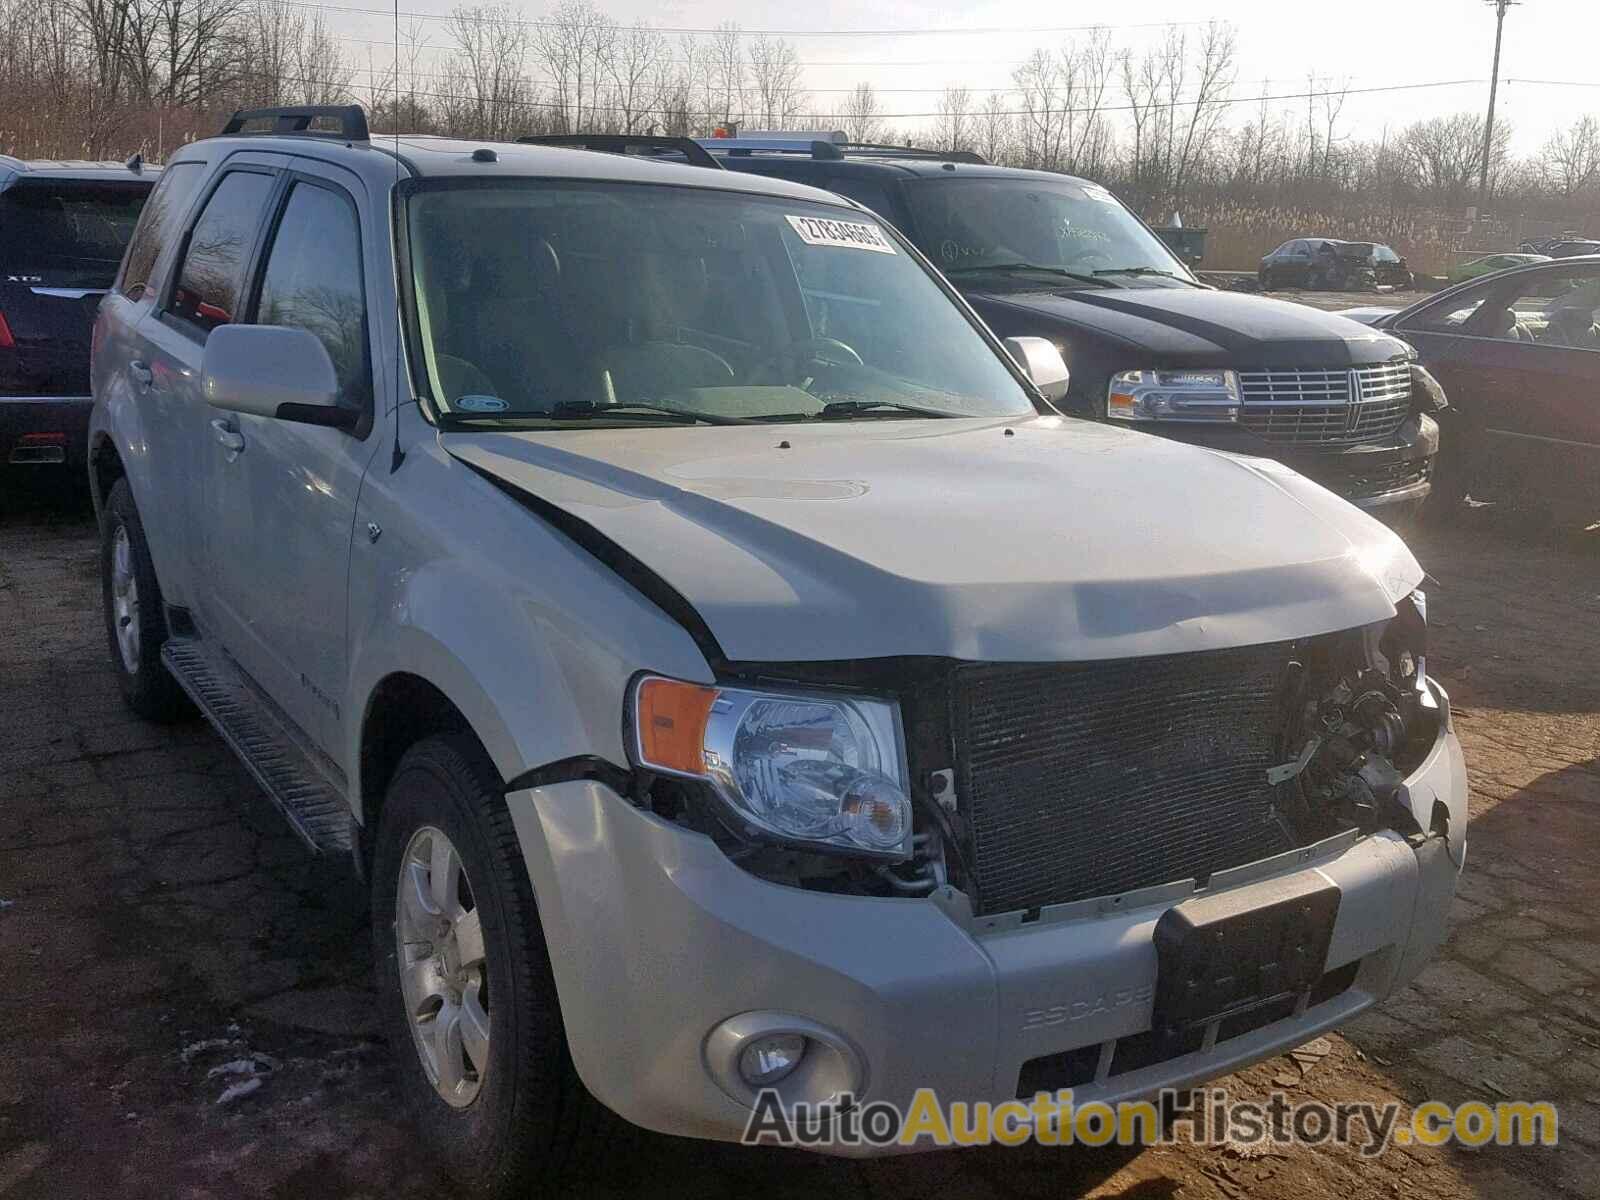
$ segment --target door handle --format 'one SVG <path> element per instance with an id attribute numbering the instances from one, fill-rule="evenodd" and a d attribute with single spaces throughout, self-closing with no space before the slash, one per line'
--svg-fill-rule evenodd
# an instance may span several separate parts
<path id="1" fill-rule="evenodd" d="M 245 443 L 243 436 L 224 419 L 219 418 L 211 420 L 210 424 L 217 442 L 225 448 L 231 455 L 235 455 L 244 449 Z"/>
<path id="2" fill-rule="evenodd" d="M 130 373 L 135 381 L 142 390 L 148 389 L 153 383 L 153 372 L 149 365 L 141 361 L 134 360 L 129 365 Z"/>

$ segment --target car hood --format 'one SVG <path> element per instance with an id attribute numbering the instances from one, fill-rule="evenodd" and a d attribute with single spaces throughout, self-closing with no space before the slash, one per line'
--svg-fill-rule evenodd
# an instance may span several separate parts
<path id="1" fill-rule="evenodd" d="M 1348 366 L 1385 361 L 1404 351 L 1393 339 L 1334 314 L 1296 303 L 1242 293 L 1194 289 L 1128 287 L 1111 289 L 1082 288 L 1053 291 L 974 291 L 971 296 L 982 305 L 999 306 L 1054 320 L 1065 333 L 1084 328 L 1125 343 L 1131 350 L 1180 357 L 1197 365 L 1248 366 L 1309 365 Z"/>
<path id="2" fill-rule="evenodd" d="M 993 419 L 846 422 L 806 425 L 440 434 L 444 451 L 541 505 L 554 506 L 644 564 L 694 606 L 728 660 L 812 661 L 910 655 L 1017 661 L 1094 660 L 1221 648 L 1308 636 L 1384 619 L 1423 576 L 1416 560 L 1389 529 L 1283 466 L 1067 418 L 1035 417 L 1009 422 Z"/>

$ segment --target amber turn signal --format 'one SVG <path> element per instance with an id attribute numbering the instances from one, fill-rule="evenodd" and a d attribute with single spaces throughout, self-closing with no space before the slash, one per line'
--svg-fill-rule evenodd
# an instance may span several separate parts
<path id="1" fill-rule="evenodd" d="M 635 701 L 635 717 L 640 765 L 699 777 L 705 773 L 704 747 L 707 723 L 719 690 L 714 688 L 650 676 L 638 684 Z"/>

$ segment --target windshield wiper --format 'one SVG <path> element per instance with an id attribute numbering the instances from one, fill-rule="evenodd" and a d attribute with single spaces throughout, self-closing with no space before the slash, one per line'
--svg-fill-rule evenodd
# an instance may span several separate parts
<path id="1" fill-rule="evenodd" d="M 1095 277 L 1106 272 L 1096 272 L 1092 275 L 1068 270 L 1064 268 L 1023 262 L 1005 263 L 969 266 L 950 269 L 944 272 L 948 276 L 983 273 L 1000 273 L 1031 272 L 1045 274 L 1099 286 L 1110 286 L 1105 281 Z"/>
<path id="2" fill-rule="evenodd" d="M 890 401 L 876 401 L 838 400 L 825 403 L 815 419 L 838 419 L 861 415 L 869 415 L 875 410 L 882 410 L 889 413 L 903 413 L 926 417 L 941 418 L 956 415 L 951 413 Z"/>
<path id="3" fill-rule="evenodd" d="M 687 424 L 702 423 L 714 425 L 731 425 L 744 423 L 735 418 L 647 403 L 601 404 L 585 401 L 559 402 L 546 413 L 530 414 L 560 420 L 602 420 L 615 416 L 649 416 L 653 418 L 671 418 L 678 423 Z"/>
<path id="4" fill-rule="evenodd" d="M 1172 279 L 1195 286 L 1203 286 L 1188 278 L 1171 271 L 1147 266 L 1128 266 L 1100 269 L 1094 271 L 1095 276 L 1121 275 L 1144 276 L 1156 276 Z"/>

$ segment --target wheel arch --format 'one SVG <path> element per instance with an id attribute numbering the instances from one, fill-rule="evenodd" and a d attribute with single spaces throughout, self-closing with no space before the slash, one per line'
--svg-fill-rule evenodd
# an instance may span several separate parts
<path id="1" fill-rule="evenodd" d="M 367 699 L 360 726 L 358 794 L 354 797 L 357 817 L 363 825 L 372 826 L 378 818 L 389 782 L 404 753 L 412 746 L 429 737 L 463 733 L 470 734 L 482 743 L 465 714 L 444 691 L 420 675 L 398 670 L 379 680 Z"/>
<path id="2" fill-rule="evenodd" d="M 127 477 L 128 472 L 114 438 L 107 431 L 98 431 L 92 436 L 88 457 L 89 482 L 92 502 L 97 521 L 101 518 L 107 497 L 117 480 Z"/>

